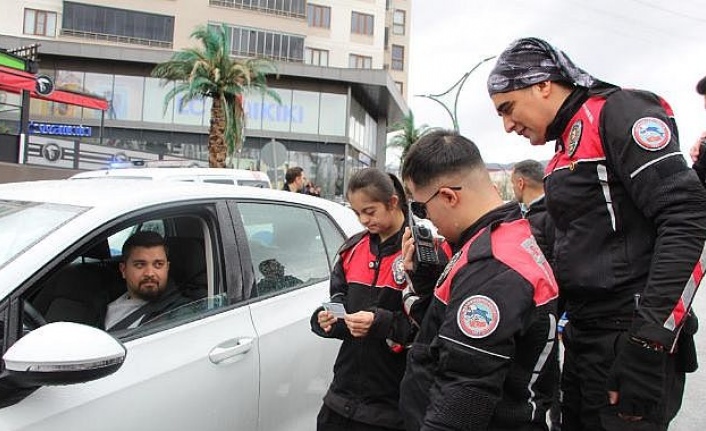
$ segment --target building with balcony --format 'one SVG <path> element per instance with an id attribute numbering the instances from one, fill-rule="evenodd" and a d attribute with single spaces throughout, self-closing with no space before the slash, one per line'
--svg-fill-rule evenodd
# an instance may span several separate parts
<path id="1" fill-rule="evenodd" d="M 283 170 L 290 166 L 302 166 L 327 197 L 341 197 L 350 171 L 367 166 L 384 166 L 387 125 L 399 120 L 408 110 L 404 97 L 408 73 L 409 18 L 412 0 L 197 0 L 94 0 L 90 2 L 51 0 L 9 0 L 0 19 L 0 47 L 7 49 L 38 44 L 38 74 L 50 77 L 57 89 L 91 93 L 109 101 L 106 112 L 34 98 L 29 103 L 25 163 L 75 169 L 105 168 L 111 160 L 148 159 L 187 159 L 206 163 L 210 101 L 194 101 L 181 108 L 178 103 L 163 103 L 171 85 L 149 76 L 155 64 L 168 60 L 175 51 L 194 45 L 190 34 L 197 25 L 226 25 L 233 55 L 237 57 L 265 56 L 276 61 L 279 74 L 268 78 L 268 85 L 278 94 L 282 104 L 260 96 L 246 96 L 246 140 L 235 161 L 239 167 L 269 171 Z M 0 91 L 0 133 L 19 134 L 23 129 L 19 119 L 20 94 Z M 263 166 L 261 149 L 273 139 L 285 145 L 287 159 L 279 166 Z M 81 130 L 81 134 L 51 134 L 50 130 Z"/>

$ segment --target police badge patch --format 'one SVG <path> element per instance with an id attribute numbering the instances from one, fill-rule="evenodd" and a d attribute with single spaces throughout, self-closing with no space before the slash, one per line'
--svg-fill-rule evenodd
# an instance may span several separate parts
<path id="1" fill-rule="evenodd" d="M 399 285 L 404 284 L 406 280 L 405 275 L 404 263 L 403 256 L 399 255 L 393 262 L 392 267 L 393 278 L 395 282 Z"/>
<path id="2" fill-rule="evenodd" d="M 571 157 L 574 155 L 578 147 L 581 138 L 582 132 L 583 124 L 582 120 L 577 120 L 572 126 L 569 133 L 568 140 L 569 140 L 567 148 L 568 150 L 568 156 Z"/>
<path id="3" fill-rule="evenodd" d="M 483 295 L 474 295 L 464 300 L 458 310 L 457 317 L 457 323 L 461 331 L 467 336 L 471 338 L 483 338 L 488 336 L 494 332 L 498 326 L 500 318 L 499 308 L 493 300 Z"/>
<path id="4" fill-rule="evenodd" d="M 644 117 L 639 119 L 633 124 L 632 131 L 632 136 L 637 144 L 644 149 L 650 151 L 657 151 L 666 147 L 671 140 L 671 131 L 665 122 L 657 118 L 651 117 Z"/>

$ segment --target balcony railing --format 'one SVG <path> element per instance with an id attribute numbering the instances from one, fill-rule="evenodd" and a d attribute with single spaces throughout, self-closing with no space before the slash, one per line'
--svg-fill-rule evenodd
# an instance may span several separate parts
<path id="1" fill-rule="evenodd" d="M 209 0 L 209 5 L 238 9 L 253 10 L 260 11 L 268 14 L 292 17 L 306 19 L 306 12 L 299 12 L 276 9 L 258 5 L 246 5 L 236 0 Z"/>
<path id="2" fill-rule="evenodd" d="M 166 48 L 170 49 L 174 46 L 172 42 L 160 41 L 136 37 L 108 34 L 90 32 L 67 29 L 61 29 L 61 35 L 66 36 L 79 37 L 87 39 L 97 40 L 120 43 L 153 47 Z"/>

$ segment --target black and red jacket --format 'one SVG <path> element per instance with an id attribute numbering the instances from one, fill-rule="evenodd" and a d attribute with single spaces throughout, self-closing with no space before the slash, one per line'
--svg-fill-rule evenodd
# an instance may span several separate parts
<path id="1" fill-rule="evenodd" d="M 614 88 L 601 94 L 590 94 L 584 89 L 575 90 L 563 105 L 550 129 L 558 131 L 557 152 L 547 167 L 545 179 L 546 204 L 557 230 L 554 252 L 554 269 L 572 324 L 595 328 L 631 329 L 634 336 L 671 348 L 687 314 L 706 264 L 703 245 L 706 238 L 706 194 L 694 172 L 688 168 L 679 146 L 676 127 L 671 109 L 664 100 L 649 92 Z M 637 297 L 640 311 L 634 318 Z"/>
<path id="2" fill-rule="evenodd" d="M 343 245 L 331 276 L 331 301 L 344 304 L 347 314 L 364 310 L 375 313 L 374 321 L 366 337 L 356 338 L 351 335 L 343 320 L 339 320 L 328 334 L 322 331 L 317 321 L 318 309 L 313 314 L 311 320 L 312 331 L 323 337 L 343 339 L 334 367 L 334 379 L 324 399 L 326 405 L 339 414 L 359 422 L 396 429 L 403 429 L 403 422 L 398 408 L 399 384 L 404 373 L 406 361 L 406 350 L 402 347 L 409 343 L 413 335 L 413 327 L 402 308 L 402 291 L 406 285 L 401 256 L 402 229 L 392 237 L 381 243 L 378 235 L 363 232 L 351 238 Z"/>
<path id="3" fill-rule="evenodd" d="M 557 322 L 556 309 L 557 287 L 550 267 L 531 233 L 528 221 L 521 218 L 520 209 L 516 203 L 509 203 L 491 211 L 466 230 L 454 249 L 455 253 L 439 280 L 419 333 L 408 355 L 408 368 L 402 383 L 400 405 L 408 430 L 519 429 L 531 423 L 546 427 L 546 412 L 550 405 L 556 383 L 557 360 L 555 335 Z"/>

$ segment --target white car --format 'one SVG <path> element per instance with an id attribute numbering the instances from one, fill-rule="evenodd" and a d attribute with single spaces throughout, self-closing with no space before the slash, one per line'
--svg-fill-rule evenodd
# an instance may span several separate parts
<path id="1" fill-rule="evenodd" d="M 101 177 L 128 179 L 155 180 L 206 183 L 250 186 L 264 188 L 272 188 L 269 177 L 265 172 L 240 169 L 230 169 L 187 167 L 136 167 L 126 168 L 105 169 L 86 171 L 74 175 L 69 179 L 103 178 Z"/>
<path id="2" fill-rule="evenodd" d="M 80 181 L 41 181 L 0 185 L 0 329 L 3 364 L 0 376 L 0 430 L 188 430 L 211 431 L 234 430 L 290 431 L 314 429 L 316 416 L 331 377 L 338 342 L 317 337 L 309 329 L 311 313 L 328 298 L 329 274 L 340 244 L 362 228 L 353 212 L 337 203 L 300 194 L 246 187 L 95 179 Z M 126 291 L 118 269 L 122 244 L 128 235 L 139 230 L 156 230 L 166 238 L 170 263 L 170 278 L 194 301 L 134 328 L 109 333 L 95 326 L 96 306 L 107 296 L 113 299 Z M 282 283 L 267 281 L 261 272 L 276 260 L 284 271 Z"/>

